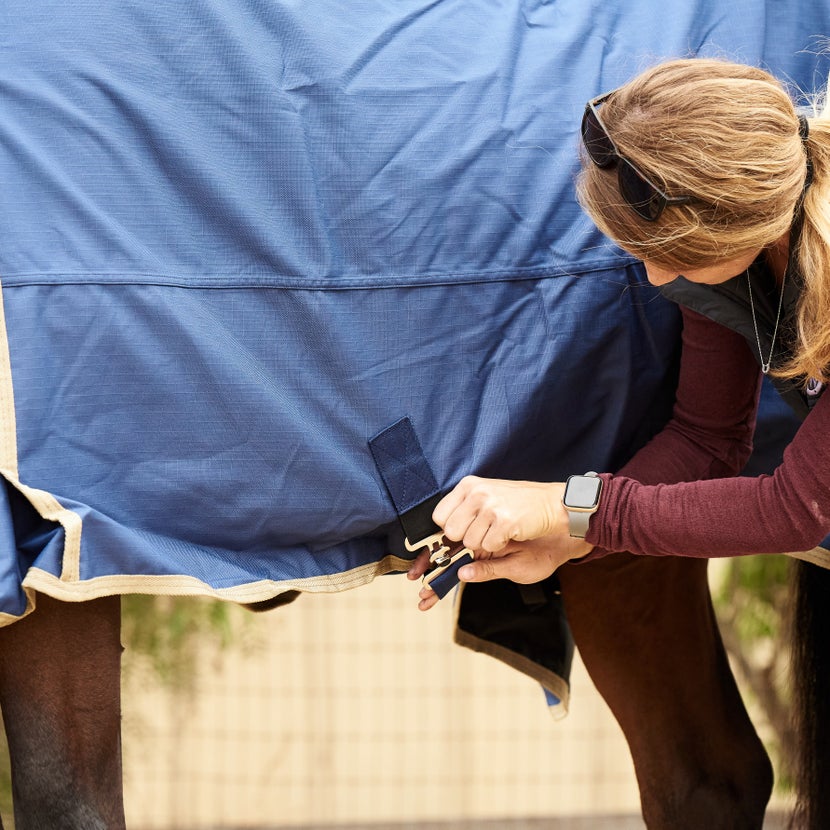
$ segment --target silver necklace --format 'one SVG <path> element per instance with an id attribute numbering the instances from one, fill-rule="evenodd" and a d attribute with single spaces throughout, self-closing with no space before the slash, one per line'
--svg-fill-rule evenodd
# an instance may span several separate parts
<path id="1" fill-rule="evenodd" d="M 752 317 L 762 374 L 767 375 L 770 369 L 772 359 L 775 346 L 775 342 L 779 325 L 783 303 L 784 292 L 786 276 L 786 271 L 783 275 L 776 319 L 771 342 L 769 354 L 766 363 L 763 359 L 761 344 L 752 293 L 750 276 L 747 270 L 746 275 Z"/>

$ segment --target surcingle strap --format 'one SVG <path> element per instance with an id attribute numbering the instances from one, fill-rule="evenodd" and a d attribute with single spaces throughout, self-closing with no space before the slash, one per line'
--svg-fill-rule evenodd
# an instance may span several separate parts
<path id="1" fill-rule="evenodd" d="M 564 611 L 558 578 L 555 574 L 542 582 L 532 585 L 518 585 L 507 580 L 465 584 L 459 594 L 455 639 L 460 645 L 490 655 L 541 682 L 552 713 L 557 717 L 566 714 L 569 694 L 568 681 L 574 649 L 573 641 Z M 461 543 L 449 542 L 432 519 L 432 511 L 442 495 L 409 417 L 403 417 L 369 440 L 370 451 L 397 513 L 406 537 L 405 546 L 412 552 L 427 548 L 433 568 L 425 574 L 424 580 L 441 599 L 458 583 L 457 570 L 474 557 Z"/>
<path id="2" fill-rule="evenodd" d="M 448 540 L 432 519 L 432 513 L 442 494 L 410 419 L 404 416 L 369 440 L 368 444 L 376 465 L 394 506 L 405 535 L 405 546 L 412 553 L 424 548 L 429 550 L 432 567 L 424 576 L 424 583 L 428 585 L 442 599 L 458 582 L 457 571 L 463 565 L 473 560 L 473 553 L 461 543 Z"/>

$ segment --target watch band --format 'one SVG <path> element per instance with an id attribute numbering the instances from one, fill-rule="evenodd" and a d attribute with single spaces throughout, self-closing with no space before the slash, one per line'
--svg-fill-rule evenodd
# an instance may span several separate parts
<path id="1" fill-rule="evenodd" d="M 588 531 L 589 527 L 590 519 L 594 512 L 584 512 L 566 509 L 568 513 L 569 529 L 569 536 L 584 539 Z"/>
<path id="2" fill-rule="evenodd" d="M 563 497 L 563 506 L 568 515 L 569 529 L 569 535 L 574 538 L 585 539 L 588 531 L 591 517 L 597 510 L 599 505 L 599 498 L 602 491 L 602 483 L 596 472 L 590 471 L 582 475 L 577 475 L 569 477 Z M 578 504 L 567 504 L 571 482 L 582 479 L 594 479 L 596 492 L 590 503 Z"/>

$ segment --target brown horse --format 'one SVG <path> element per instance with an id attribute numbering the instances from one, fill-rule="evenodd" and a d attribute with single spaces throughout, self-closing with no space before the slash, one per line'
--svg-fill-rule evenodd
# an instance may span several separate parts
<path id="1" fill-rule="evenodd" d="M 646 320 L 655 307 L 613 276 L 616 258 L 606 253 L 571 197 L 574 143 L 584 101 L 625 78 L 647 56 L 733 48 L 806 85 L 815 68 L 805 55 L 806 37 L 827 30 L 825 3 L 189 3 L 186 27 L 177 3 L 7 3 L 0 10 L 2 286 L 17 372 L 2 423 L 22 444 L 23 482 L 51 493 L 79 496 L 80 507 L 95 480 L 109 510 L 109 483 L 154 456 L 129 429 L 133 420 L 151 438 L 175 424 L 201 471 L 208 456 L 204 422 L 221 412 L 216 469 L 239 438 L 261 435 L 261 412 L 272 413 L 274 431 L 298 434 L 305 425 L 312 376 L 289 395 L 274 378 L 285 353 L 287 373 L 303 374 L 293 352 L 339 366 L 345 344 L 358 356 L 375 333 L 379 346 L 396 341 L 412 316 L 410 287 L 425 285 L 464 361 L 474 313 L 481 332 L 496 331 L 479 280 L 493 280 L 492 302 L 516 328 L 495 354 L 487 342 L 478 350 L 487 372 L 504 360 L 504 376 L 562 335 L 551 316 L 557 297 L 527 283 L 578 272 L 600 273 L 594 284 L 609 293 L 597 312 L 579 303 L 573 287 L 562 296 L 572 334 L 548 374 L 534 365 L 527 418 L 519 413 L 515 434 L 566 423 L 532 385 L 553 389 L 575 364 L 574 394 L 586 393 L 572 344 L 588 350 L 589 382 L 601 387 L 606 371 L 596 365 L 603 335 L 596 322 L 620 313 L 620 326 L 643 320 L 622 373 L 636 378 L 662 354 Z M 561 569 L 562 591 L 578 649 L 629 741 L 650 828 L 759 828 L 773 783 L 769 761 L 734 685 L 712 610 L 704 562 L 617 557 Z M 117 597 L 68 604 L 40 594 L 35 612 L 0 630 L 0 697 L 12 762 L 16 830 L 96 830 L 125 828 L 120 761 L 120 609 Z M 806 674 L 830 665 L 814 648 L 830 603 L 804 601 L 800 674 L 807 681 L 800 708 L 815 763 L 802 771 L 803 793 L 830 792 L 822 756 L 830 695 L 824 678 Z M 348 434 L 357 434 L 377 400 L 401 395 L 398 364 L 371 360 L 342 381 L 367 410 L 356 407 Z M 78 426 L 92 421 L 102 430 L 80 458 L 102 455 L 76 482 L 59 481 L 52 446 L 75 446 Z M 295 341 L 268 340 L 277 329 L 274 307 L 238 305 L 243 290 L 278 277 Z M 347 337 L 319 336 L 329 328 L 294 308 L 318 307 L 303 291 L 332 279 Z M 385 292 L 409 275 L 402 302 L 378 325 L 377 305 L 354 300 L 364 275 L 366 287 Z M 190 497 L 217 508 L 229 485 L 223 478 L 211 502 L 175 480 L 145 505 L 145 515 L 171 493 L 184 513 Z M 323 440 L 307 467 L 336 454 L 346 429 L 338 422 L 335 392 L 316 406 L 338 429 L 331 453 Z M 162 446 L 136 487 L 149 492 L 177 463 Z M 400 362 L 420 372 L 424 388 L 445 368 L 439 357 Z M 817 798 L 806 799 L 808 826 L 830 828 Z M 355 390 L 357 376 L 389 375 L 392 387 Z M 246 342 L 230 336 L 242 327 L 268 355 L 257 363 Z M 429 413 L 436 402 L 409 383 L 410 403 Z M 531 467 L 544 464 L 531 441 L 517 457 Z M 265 482 L 283 461 L 275 447 L 259 476 Z M 541 346 L 531 345 L 521 313 L 538 324 Z M 461 299 L 443 300 L 444 290 L 460 278 Z M 434 340 L 434 318 L 411 343 Z M 211 359 L 227 340 L 233 355 L 226 363 Z M 77 478 L 72 454 L 60 459 L 68 478 Z M 265 393 L 242 419 L 237 404 Z M 442 421 L 465 420 L 463 409 L 442 411 Z M 93 394 L 99 386 L 108 409 L 103 414 Z M 80 569 L 80 539 L 68 570 Z M 262 455 L 253 441 L 245 464 Z M 303 490 L 294 480 L 276 495 Z M 643 393 L 625 383 L 630 402 Z M 595 401 L 617 402 L 597 388 Z M 561 399 L 563 413 L 571 409 L 570 393 Z"/>
<path id="2" fill-rule="evenodd" d="M 576 642 L 591 676 L 622 727 L 631 750 L 639 783 L 644 818 L 650 828 L 733 830 L 760 828 L 772 785 L 771 764 L 742 703 L 719 636 L 708 589 L 705 561 L 679 559 L 667 560 L 617 555 L 590 564 L 565 566 L 560 573 L 565 602 Z M 34 614 L 0 630 L 0 696 L 11 754 L 15 819 L 17 830 L 118 830 L 125 827 L 121 782 L 119 598 L 113 597 L 70 605 L 40 594 Z"/>

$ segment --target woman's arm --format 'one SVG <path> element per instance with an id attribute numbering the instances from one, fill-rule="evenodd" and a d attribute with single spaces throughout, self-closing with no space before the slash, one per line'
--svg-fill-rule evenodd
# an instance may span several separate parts
<path id="1" fill-rule="evenodd" d="M 471 547 L 500 557 L 477 561 L 459 574 L 466 581 L 505 578 L 528 583 L 543 578 L 565 561 L 582 557 L 593 558 L 634 545 L 636 553 L 694 553 L 693 549 L 668 549 L 655 544 L 664 523 L 677 522 L 673 514 L 673 487 L 658 492 L 642 485 L 688 481 L 737 475 L 750 455 L 761 374 L 744 338 L 694 312 L 684 311 L 683 349 L 676 401 L 671 422 L 615 476 L 603 475 L 605 489 L 598 513 L 593 516 L 586 542 L 569 538 L 567 516 L 560 502 L 563 488 L 559 483 L 504 482 L 471 478 L 465 479 L 436 507 L 435 518 L 451 539 L 462 539 Z M 715 529 L 718 520 L 707 514 L 705 492 L 687 495 L 680 510 L 698 517 L 708 533 Z M 689 500 L 699 499 L 694 507 Z"/>
<path id="2" fill-rule="evenodd" d="M 640 554 L 715 557 L 749 554 L 806 551 L 820 544 L 830 532 L 830 448 L 826 439 L 830 432 L 830 395 L 824 395 L 812 410 L 785 451 L 782 463 L 772 475 L 649 486 L 625 476 L 606 476 L 606 500 L 591 521 L 587 540 L 610 551 L 625 550 Z"/>
<path id="3" fill-rule="evenodd" d="M 687 393 L 706 384 L 705 365 L 693 359 L 691 370 L 679 387 L 676 415 L 671 424 L 614 476 L 605 476 L 605 492 L 600 508 L 592 518 L 586 539 L 599 547 L 594 555 L 623 550 L 641 554 L 713 557 L 758 553 L 807 551 L 821 543 L 830 532 L 830 447 L 826 438 L 830 433 L 830 394 L 819 400 L 785 451 L 783 460 L 772 476 L 725 478 L 740 470 L 748 457 L 740 451 L 740 419 L 736 419 L 733 450 L 723 441 L 730 431 L 725 421 L 717 432 L 723 438 L 715 440 L 694 437 L 705 424 L 699 413 L 693 415 L 695 398 Z M 708 349 L 706 328 L 697 314 L 684 314 L 694 353 L 703 356 Z M 713 388 L 712 412 L 726 412 L 725 401 L 717 402 L 731 383 L 725 374 Z M 692 443 L 711 448 L 711 475 L 706 475 L 704 453 L 698 455 L 697 474 L 693 475 L 695 453 L 687 454 Z M 737 381 L 739 366 L 737 356 L 724 366 Z M 746 389 L 738 389 L 746 406 Z M 686 479 L 689 483 L 664 486 Z"/>
<path id="4" fill-rule="evenodd" d="M 735 476 L 743 469 L 751 453 L 761 376 L 755 359 L 742 335 L 684 308 L 680 372 L 672 418 L 660 433 L 639 451 L 617 474 L 648 484 L 668 483 Z"/>
<path id="5" fill-rule="evenodd" d="M 592 518 L 588 541 L 595 542 L 596 527 L 606 514 L 609 521 L 616 520 L 615 504 L 620 492 L 631 498 L 630 483 L 659 484 L 737 475 L 750 456 L 761 375 L 743 337 L 695 313 L 684 312 L 680 374 L 672 418 L 663 430 L 633 457 L 617 476 L 603 475 L 604 489 L 599 512 Z M 451 540 L 461 540 L 472 549 L 496 553 L 511 541 L 524 541 L 551 536 L 555 538 L 569 524 L 561 500 L 563 486 L 558 483 L 502 481 L 467 476 L 437 506 L 432 516 Z"/>

